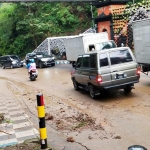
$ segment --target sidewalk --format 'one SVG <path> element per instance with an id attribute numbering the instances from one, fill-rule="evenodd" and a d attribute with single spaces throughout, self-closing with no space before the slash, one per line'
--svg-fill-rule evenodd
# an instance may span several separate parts
<path id="1" fill-rule="evenodd" d="M 0 148 L 13 145 L 22 143 L 26 140 L 35 138 L 39 137 L 39 133 L 35 127 L 35 126 L 38 126 L 32 123 L 37 123 L 37 118 L 35 118 L 31 112 L 25 112 L 20 102 L 18 102 L 13 94 L 10 89 L 8 89 L 6 80 L 1 80 L 0 78 L 0 89 L 1 87 L 0 94 Z M 67 137 L 66 137 L 53 128 L 47 124 L 46 129 L 47 127 L 47 136 L 48 134 L 47 142 L 50 146 L 57 150 L 86 150 L 87 148 L 81 144 L 75 142 L 71 143 L 72 142 L 67 142 Z M 4 120 L 3 118 L 1 122 L 1 116 L 4 116 Z"/>
<path id="2" fill-rule="evenodd" d="M 27 116 L 21 107 L 21 106 L 15 99 L 13 95 L 9 89 L 7 87 L 6 81 L 2 80 L 0 80 L 1 89 L 0 92 L 0 116 L 3 117 L 4 115 L 4 119 L 0 119 L 3 121 L 0 121 L 0 148 L 4 147 L 21 143 L 28 139 L 37 138 L 39 135 L 38 131 L 33 127 L 33 123 L 31 122 L 30 121 L 28 115 Z"/>

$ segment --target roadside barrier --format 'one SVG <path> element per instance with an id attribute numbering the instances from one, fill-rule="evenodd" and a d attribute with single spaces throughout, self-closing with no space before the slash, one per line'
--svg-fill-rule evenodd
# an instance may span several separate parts
<path id="1" fill-rule="evenodd" d="M 46 149 L 47 147 L 47 134 L 46 130 L 45 117 L 44 103 L 43 94 L 37 94 L 37 105 L 38 113 L 39 121 L 39 125 L 40 137 L 41 149 Z"/>
<path id="2" fill-rule="evenodd" d="M 70 62 L 66 60 L 57 60 L 56 59 L 55 64 L 69 64 Z"/>
<path id="3" fill-rule="evenodd" d="M 66 60 L 55 60 L 55 64 L 57 65 L 58 64 L 69 64 L 70 62 Z M 24 62 L 23 61 L 23 65 L 26 66 L 26 63 Z"/>

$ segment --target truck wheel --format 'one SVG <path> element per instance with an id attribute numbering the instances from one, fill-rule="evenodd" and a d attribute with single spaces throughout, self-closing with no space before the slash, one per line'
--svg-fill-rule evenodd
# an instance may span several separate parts
<path id="1" fill-rule="evenodd" d="M 78 88 L 79 84 L 74 78 L 73 81 L 74 88 L 77 92 L 79 90 L 79 86 Z"/>
<path id="2" fill-rule="evenodd" d="M 128 87 L 124 88 L 125 93 L 130 93 L 132 89 L 132 87 L 130 86 L 126 86 Z"/>
<path id="3" fill-rule="evenodd" d="M 89 92 L 92 99 L 95 99 L 96 97 L 96 96 L 95 93 L 96 95 L 95 91 L 96 91 L 94 86 L 91 84 L 89 86 Z"/>
<path id="4" fill-rule="evenodd" d="M 40 61 L 38 64 L 39 68 L 43 68 L 43 65 Z"/>

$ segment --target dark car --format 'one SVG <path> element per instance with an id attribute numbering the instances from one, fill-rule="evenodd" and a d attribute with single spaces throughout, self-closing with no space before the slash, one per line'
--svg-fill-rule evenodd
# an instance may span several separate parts
<path id="1" fill-rule="evenodd" d="M 37 67 L 41 68 L 49 66 L 55 66 L 55 61 L 53 57 L 43 52 L 32 52 L 34 53 L 30 53 L 26 54 L 25 61 L 27 65 L 28 63 L 30 60 L 30 59 L 34 59 Z"/>
<path id="2" fill-rule="evenodd" d="M 23 61 L 20 61 L 22 60 L 18 57 L 20 56 L 14 55 L 4 55 L 6 56 L 1 56 L 0 59 L 0 64 L 2 67 L 4 69 L 8 67 L 10 68 L 23 67 Z"/>
<path id="3" fill-rule="evenodd" d="M 35 58 L 36 58 L 36 53 L 27 53 L 25 57 L 25 63 L 28 64 L 30 60 L 30 59 Z"/>

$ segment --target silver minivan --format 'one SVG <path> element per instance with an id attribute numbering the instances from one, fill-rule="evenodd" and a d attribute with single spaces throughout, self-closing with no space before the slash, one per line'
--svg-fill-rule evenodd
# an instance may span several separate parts
<path id="1" fill-rule="evenodd" d="M 91 52 L 81 55 L 78 58 L 74 69 L 71 73 L 71 79 L 72 79 L 75 90 L 80 90 L 78 89 L 83 88 L 89 91 L 90 95 L 93 99 L 98 95 L 104 91 L 113 89 L 117 90 L 119 89 L 123 89 L 127 93 L 131 92 L 132 88 L 134 87 L 134 83 L 135 83 L 139 82 L 140 74 L 140 69 L 132 52 L 129 47 L 119 47 L 117 48 L 107 49 L 99 51 Z"/>

